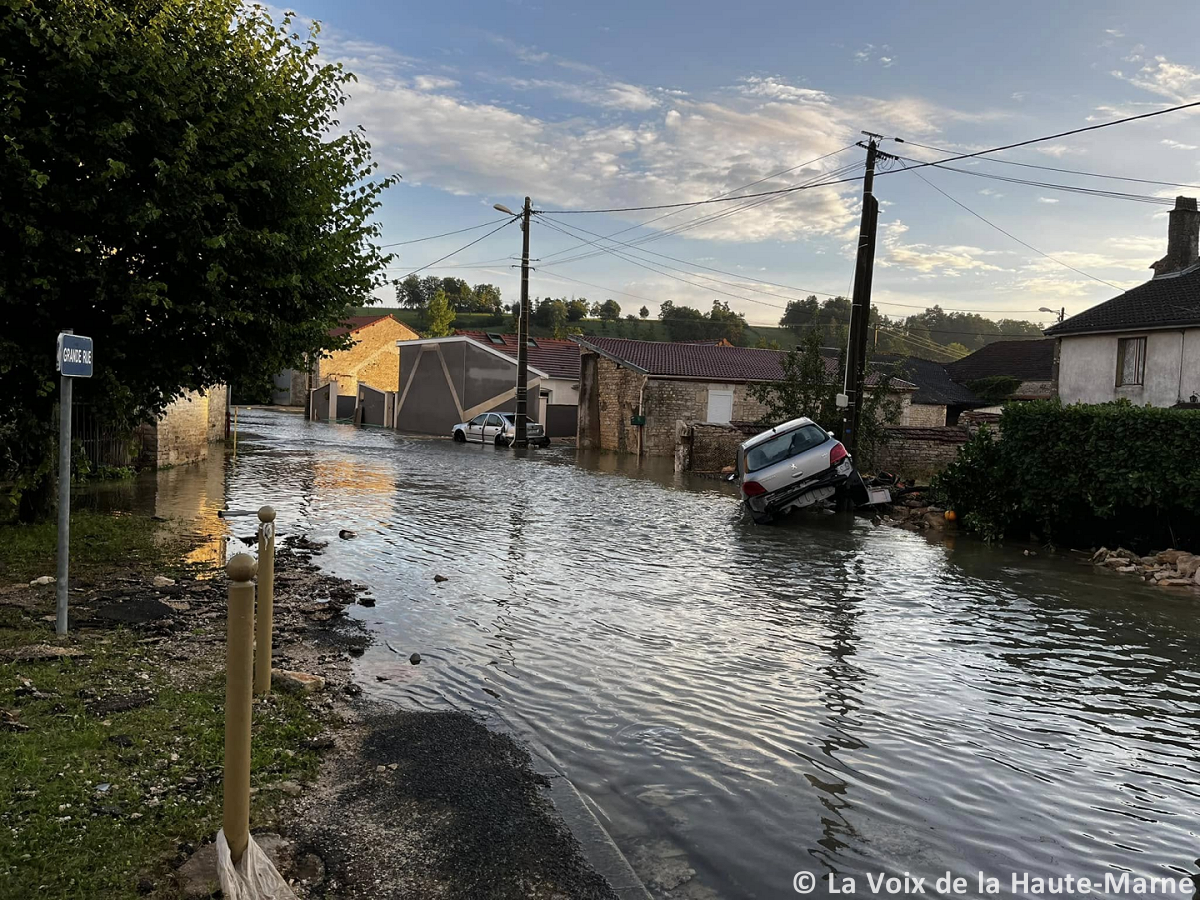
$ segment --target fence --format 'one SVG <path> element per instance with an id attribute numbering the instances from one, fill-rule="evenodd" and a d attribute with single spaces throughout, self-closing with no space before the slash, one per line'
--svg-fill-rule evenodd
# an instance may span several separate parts
<path id="1" fill-rule="evenodd" d="M 78 446 L 92 469 L 104 467 L 125 467 L 131 464 L 133 441 L 133 429 L 115 426 L 98 414 L 94 406 L 86 401 L 72 403 L 72 442 Z"/>

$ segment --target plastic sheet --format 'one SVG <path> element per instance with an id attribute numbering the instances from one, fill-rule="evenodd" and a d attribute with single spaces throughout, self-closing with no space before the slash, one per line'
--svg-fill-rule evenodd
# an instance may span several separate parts
<path id="1" fill-rule="evenodd" d="M 218 875 L 224 898 L 228 900 L 296 900 L 295 895 L 267 856 L 250 836 L 247 848 L 238 864 L 234 864 L 229 846 L 222 829 L 216 837 Z"/>

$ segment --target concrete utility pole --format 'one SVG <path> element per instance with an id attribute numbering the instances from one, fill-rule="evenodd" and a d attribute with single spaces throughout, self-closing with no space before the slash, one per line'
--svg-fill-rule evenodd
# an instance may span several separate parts
<path id="1" fill-rule="evenodd" d="M 843 424 L 842 442 L 851 456 L 855 456 L 860 419 L 871 300 L 871 293 L 878 213 L 878 203 L 873 194 L 874 169 L 878 153 L 877 142 L 883 136 L 863 131 L 868 136 L 866 164 L 863 191 L 863 204 L 854 285 L 844 385 L 847 402 Z"/>
<path id="2" fill-rule="evenodd" d="M 518 362 L 516 392 L 516 414 L 514 447 L 528 447 L 527 426 L 528 348 L 530 320 L 529 285 L 529 259 L 531 210 L 531 199 L 526 196 L 522 214 L 523 244 L 521 270 L 521 300 L 520 323 L 518 331 Z"/>

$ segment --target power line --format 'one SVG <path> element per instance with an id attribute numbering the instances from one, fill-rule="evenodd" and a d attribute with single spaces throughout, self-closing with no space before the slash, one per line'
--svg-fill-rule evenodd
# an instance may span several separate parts
<path id="1" fill-rule="evenodd" d="M 1141 120 L 1200 106 L 1200 100 L 1168 108 L 1126 117 L 1106 122 L 1012 143 L 970 153 L 962 154 L 934 162 L 923 162 L 921 167 L 972 158 L 1065 137 L 1101 129 L 1134 121 Z M 904 143 L 903 138 L 894 138 L 899 142 Z"/>
<path id="2" fill-rule="evenodd" d="M 399 280 L 403 280 L 422 271 L 430 268 L 484 240 L 511 224 L 517 217 L 513 216 L 502 223 L 496 228 L 484 235 L 448 254 L 421 267 L 411 271 Z"/>
<path id="3" fill-rule="evenodd" d="M 1118 286 L 1092 275 L 1049 254 L 1042 251 L 997 225 L 967 206 L 927 179 L 919 172 L 913 172 L 917 177 L 930 187 L 964 210 L 1011 239 L 1039 255 L 1090 279 L 1106 285 L 1118 291 L 1123 291 Z"/>
<path id="4" fill-rule="evenodd" d="M 504 220 L 491 220 L 491 221 L 468 227 L 435 235 L 380 245 L 380 249 L 423 242 L 440 238 L 464 233 L 488 226 Z"/>
<path id="5" fill-rule="evenodd" d="M 994 163 L 1089 177 L 1161 186 L 1186 188 L 1200 190 L 1200 185 L 1145 179 L 1084 171 L 996 158 L 987 160 Z M 941 153 L 954 154 L 954 151 L 905 139 L 898 139 L 908 144 Z M 939 160 L 934 162 L 943 162 Z"/>

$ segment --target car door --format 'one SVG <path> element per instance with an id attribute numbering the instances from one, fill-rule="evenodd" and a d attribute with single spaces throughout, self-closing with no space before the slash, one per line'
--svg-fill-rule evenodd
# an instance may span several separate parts
<path id="1" fill-rule="evenodd" d="M 483 442 L 485 438 L 485 424 L 488 417 L 487 414 L 480 414 L 472 419 L 468 424 L 467 429 L 467 440 L 471 442 Z"/>
<path id="2" fill-rule="evenodd" d="M 504 423 L 500 415 L 495 413 L 487 414 L 487 418 L 484 430 L 484 440 L 490 443 L 495 441 L 496 435 L 502 431 Z"/>

